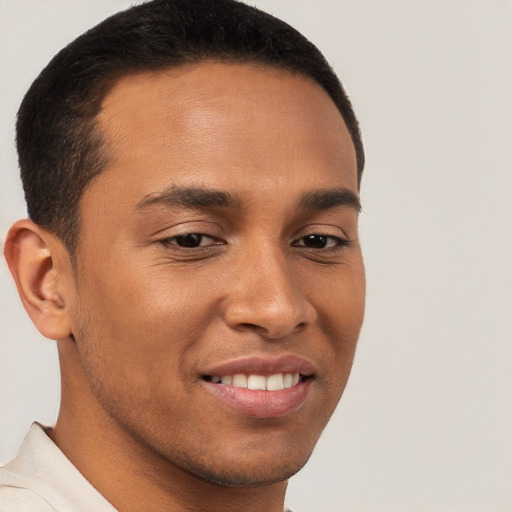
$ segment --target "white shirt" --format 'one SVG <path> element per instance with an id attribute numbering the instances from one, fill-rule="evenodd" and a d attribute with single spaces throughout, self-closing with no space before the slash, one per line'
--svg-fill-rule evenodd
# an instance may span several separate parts
<path id="1" fill-rule="evenodd" d="M 90 484 L 47 435 L 39 423 L 34 423 L 21 446 L 17 457 L 0 470 L 0 512 L 116 512 L 115 508 Z"/>
<path id="2" fill-rule="evenodd" d="M 92 486 L 47 435 L 41 425 L 37 423 L 33 423 L 15 459 L 0 469 L 0 512 L 116 512 L 115 508 Z M 284 512 L 293 512 L 288 509 Z"/>

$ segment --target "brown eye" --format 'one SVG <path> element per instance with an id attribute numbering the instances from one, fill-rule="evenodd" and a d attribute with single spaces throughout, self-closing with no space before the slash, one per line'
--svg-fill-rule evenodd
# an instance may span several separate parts
<path id="1" fill-rule="evenodd" d="M 186 248 L 193 248 L 201 246 L 202 243 L 205 236 L 200 234 L 194 233 L 186 233 L 188 234 L 181 235 L 174 238 L 176 245 Z"/>
<path id="2" fill-rule="evenodd" d="M 306 235 L 292 244 L 297 247 L 301 247 L 306 249 L 319 250 L 338 250 L 351 245 L 350 240 L 330 235 L 318 234 L 313 234 L 309 235 Z"/>
<path id="3" fill-rule="evenodd" d="M 306 247 L 316 249 L 322 249 L 326 247 L 328 242 L 331 237 L 320 235 L 313 234 L 303 237 L 303 245 Z"/>
<path id="4" fill-rule="evenodd" d="M 200 249 L 204 250 L 211 247 L 225 244 L 225 242 L 219 239 L 203 233 L 190 232 L 179 235 L 158 240 L 158 242 L 166 248 L 178 251 L 182 249 L 188 250 L 191 249 Z"/>

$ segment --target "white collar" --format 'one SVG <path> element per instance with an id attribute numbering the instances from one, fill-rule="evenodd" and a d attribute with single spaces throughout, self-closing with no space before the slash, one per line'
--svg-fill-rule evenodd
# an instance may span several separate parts
<path id="1" fill-rule="evenodd" d="M 0 470 L 0 484 L 32 491 L 58 512 L 115 512 L 116 510 L 85 478 L 48 436 L 41 425 L 34 422 L 23 442 L 16 458 Z"/>

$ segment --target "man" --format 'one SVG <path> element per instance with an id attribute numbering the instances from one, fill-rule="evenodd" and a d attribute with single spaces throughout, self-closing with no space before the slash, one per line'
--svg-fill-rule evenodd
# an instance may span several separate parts
<path id="1" fill-rule="evenodd" d="M 156 0 L 115 15 L 75 40 L 55 57 L 30 88 L 19 110 L 17 132 L 19 160 L 30 219 L 17 222 L 7 235 L 5 255 L 25 307 L 40 333 L 58 343 L 62 385 L 61 411 L 54 428 L 33 425 L 17 458 L 0 471 L 0 510 L 247 511 L 282 512 L 287 482 L 306 462 L 341 395 L 349 375 L 364 311 L 364 271 L 358 238 L 359 186 L 364 160 L 357 120 L 338 80 L 318 50 L 288 25 L 249 6 L 230 0 Z"/>

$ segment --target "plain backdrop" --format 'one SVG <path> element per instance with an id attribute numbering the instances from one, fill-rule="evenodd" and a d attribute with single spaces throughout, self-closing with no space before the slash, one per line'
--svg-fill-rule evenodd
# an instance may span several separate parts
<path id="1" fill-rule="evenodd" d="M 368 279 L 367 312 L 352 375 L 339 407 L 306 468 L 290 482 L 288 502 L 300 512 L 426 511 L 495 512 L 512 510 L 512 84 L 512 2 L 504 0 L 262 0 L 250 2 L 288 21 L 316 43 L 334 66 L 353 101 L 362 128 L 368 160 L 363 181 L 361 229 Z M 3 239 L 10 224 L 25 214 L 14 145 L 14 116 L 25 91 L 48 60 L 66 43 L 104 17 L 130 4 L 129 0 L 0 0 L 0 233 Z M 55 343 L 40 337 L 22 308 L 4 262 L 0 266 L 0 464 L 13 457 L 33 419 L 52 425 L 58 412 L 59 382 Z"/>

